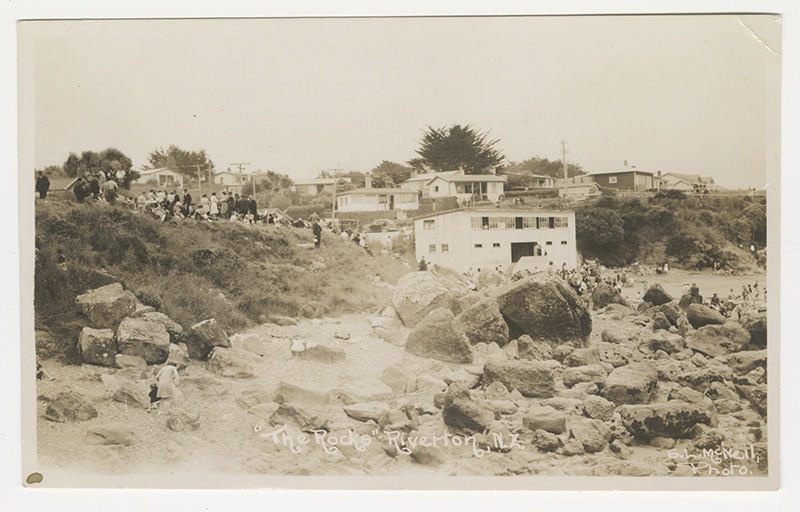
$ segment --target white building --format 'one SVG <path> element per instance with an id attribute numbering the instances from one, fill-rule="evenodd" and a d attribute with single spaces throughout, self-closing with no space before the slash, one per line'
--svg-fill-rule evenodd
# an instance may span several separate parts
<path id="1" fill-rule="evenodd" d="M 415 240 L 416 258 L 459 272 L 472 268 L 495 268 L 500 264 L 505 271 L 515 264 L 533 270 L 561 269 L 564 263 L 569 270 L 577 267 L 577 256 L 574 212 L 566 211 L 506 210 L 494 209 L 464 209 L 417 218 L 415 222 Z"/>
<path id="2" fill-rule="evenodd" d="M 351 183 L 351 177 L 344 177 L 342 178 L 325 178 L 303 179 L 294 180 L 294 183 L 292 187 L 293 191 L 301 194 L 314 196 L 326 192 L 330 192 L 333 190 L 334 184 Z"/>
<path id="3" fill-rule="evenodd" d="M 411 190 L 400 188 L 361 188 L 339 193 L 336 198 L 338 212 L 369 212 L 403 210 L 414 210 L 419 209 L 418 193 Z"/>
<path id="4" fill-rule="evenodd" d="M 227 171 L 223 171 L 214 173 L 213 178 L 214 184 L 230 187 L 240 187 L 249 181 L 249 176 L 244 174 Z"/>
<path id="5" fill-rule="evenodd" d="M 460 171 L 423 174 L 415 176 L 404 182 L 399 186 L 412 190 L 422 191 L 423 198 L 432 198 L 456 197 L 460 202 L 486 200 L 494 202 L 498 201 L 504 194 L 505 177 L 488 174 L 465 174 Z"/>
<path id="6" fill-rule="evenodd" d="M 176 172 L 167 168 L 159 168 L 148 170 L 138 171 L 139 176 L 136 180 L 136 183 L 158 186 L 160 188 L 183 188 L 183 176 Z"/>

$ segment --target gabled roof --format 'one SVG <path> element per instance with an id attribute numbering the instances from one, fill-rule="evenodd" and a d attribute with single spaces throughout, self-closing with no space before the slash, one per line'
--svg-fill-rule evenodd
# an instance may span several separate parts
<path id="1" fill-rule="evenodd" d="M 416 182 L 424 182 L 429 181 L 436 177 L 443 176 L 450 176 L 454 175 L 459 174 L 459 171 L 447 171 L 443 172 L 424 173 L 413 176 L 403 182 L 403 183 Z"/>
<path id="2" fill-rule="evenodd" d="M 589 174 L 593 176 L 595 175 L 618 174 L 632 173 L 652 175 L 655 173 L 648 171 L 644 171 L 639 169 L 633 168 L 625 168 L 625 169 L 606 171 L 596 171 Z"/>
<path id="3" fill-rule="evenodd" d="M 710 177 L 704 177 L 697 174 L 688 174 L 669 172 L 662 174 L 661 178 L 663 179 L 668 176 L 677 178 L 676 179 L 691 183 L 714 183 L 714 179 Z"/>
<path id="4" fill-rule="evenodd" d="M 432 181 L 438 178 L 450 182 L 476 182 L 480 181 L 491 182 L 505 182 L 506 178 L 503 176 L 492 175 L 476 174 L 466 175 L 456 174 L 458 175 L 444 176 L 439 176 L 431 180 Z"/>
<path id="5" fill-rule="evenodd" d="M 161 168 L 153 169 L 137 171 L 140 176 L 141 177 L 166 172 L 177 175 L 181 174 L 172 169 L 165 167 Z"/>

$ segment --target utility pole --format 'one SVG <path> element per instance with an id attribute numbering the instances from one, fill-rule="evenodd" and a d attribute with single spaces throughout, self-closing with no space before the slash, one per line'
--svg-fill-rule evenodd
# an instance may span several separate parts
<path id="1" fill-rule="evenodd" d="M 566 197 L 567 185 L 568 173 L 568 169 L 566 157 L 566 140 L 561 140 L 562 148 L 562 161 L 563 165 L 564 183 L 564 187 L 562 193 L 562 197 Z"/>
<path id="2" fill-rule="evenodd" d="M 341 176 L 341 170 L 342 172 L 341 164 L 339 163 L 333 173 L 334 175 L 334 180 L 332 194 L 332 211 L 331 215 L 332 225 L 335 218 L 336 202 L 337 188 L 338 182 Z"/>
<path id="3" fill-rule="evenodd" d="M 242 185 L 241 178 L 243 167 L 251 164 L 248 162 L 236 162 L 234 163 L 230 163 L 229 166 L 234 166 L 238 167 L 239 173 L 240 178 L 239 179 L 239 183 L 237 184 Z M 251 183 L 252 181 L 252 175 L 251 177 Z"/>

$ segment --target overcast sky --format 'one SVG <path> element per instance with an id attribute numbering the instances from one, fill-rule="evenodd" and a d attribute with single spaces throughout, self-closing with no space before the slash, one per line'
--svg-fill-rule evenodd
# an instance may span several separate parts
<path id="1" fill-rule="evenodd" d="M 205 149 L 220 170 L 235 162 L 250 162 L 249 170 L 275 170 L 296 178 L 314 177 L 322 169 L 369 170 L 385 159 L 403 163 L 412 158 L 425 127 L 467 123 L 501 141 L 497 144 L 510 162 L 537 156 L 561 159 L 561 140 L 567 140 L 568 159 L 590 172 L 619 169 L 625 160 L 641 169 L 704 174 L 726 187 L 765 186 L 767 153 L 777 147 L 780 46 L 780 23 L 771 17 L 712 16 L 321 19 L 31 22 L 21 24 L 21 92 L 32 94 L 33 116 L 35 167 L 64 163 L 69 153 L 116 147 L 131 157 L 136 168 L 146 164 L 150 150 L 174 144 L 189 150 Z"/>

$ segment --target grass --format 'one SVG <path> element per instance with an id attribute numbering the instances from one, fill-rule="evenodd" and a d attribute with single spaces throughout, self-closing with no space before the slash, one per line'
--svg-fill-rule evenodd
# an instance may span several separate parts
<path id="1" fill-rule="evenodd" d="M 83 324 L 73 303 L 75 296 L 95 287 L 118 281 L 135 293 L 143 303 L 156 307 L 186 328 L 206 318 L 216 318 L 229 333 L 266 321 L 273 315 L 312 318 L 371 310 L 389 301 L 390 291 L 371 282 L 377 272 L 386 282 L 394 282 L 413 267 L 413 253 L 402 258 L 367 254 L 364 249 L 330 234 L 324 234 L 322 247 L 317 250 L 307 247 L 312 241 L 311 229 L 264 226 L 246 226 L 232 223 L 188 221 L 164 224 L 146 215 L 107 205 L 86 205 L 55 200 L 37 204 L 36 219 L 37 252 L 34 288 L 36 329 L 49 332 L 48 343 L 37 343 L 37 353 L 42 357 L 59 357 L 69 361 L 76 360 L 75 342 Z M 60 270 L 56 263 L 56 249 L 62 249 L 67 259 L 67 271 Z"/>

